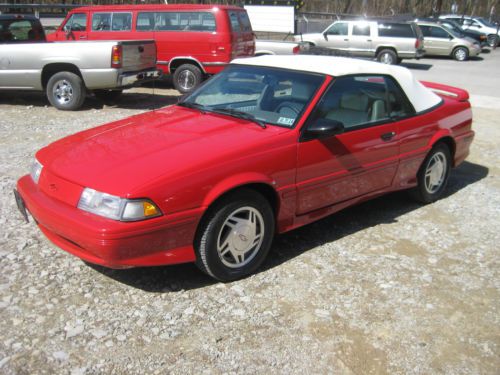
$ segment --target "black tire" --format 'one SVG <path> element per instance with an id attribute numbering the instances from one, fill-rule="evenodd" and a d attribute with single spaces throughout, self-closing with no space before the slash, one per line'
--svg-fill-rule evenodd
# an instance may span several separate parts
<path id="1" fill-rule="evenodd" d="M 378 52 L 377 57 L 377 61 L 378 61 L 382 63 L 390 65 L 394 65 L 398 63 L 398 57 L 395 51 L 394 51 L 390 49 L 383 49 Z"/>
<path id="2" fill-rule="evenodd" d="M 446 188 L 451 168 L 451 155 L 449 147 L 443 143 L 437 143 L 431 150 L 425 159 L 417 174 L 417 186 L 409 191 L 412 198 L 422 203 L 431 203 L 439 199 Z M 444 162 L 446 164 L 441 169 L 436 167 L 436 163 L 440 162 Z"/>
<path id="3" fill-rule="evenodd" d="M 200 224 L 195 241 L 195 247 L 197 255 L 196 265 L 204 272 L 217 280 L 226 282 L 236 280 L 253 273 L 262 264 L 268 253 L 274 237 L 275 227 L 274 213 L 268 201 L 259 193 L 249 189 L 242 189 L 230 194 L 218 201 L 209 210 Z M 256 225 L 252 231 L 252 224 L 251 213 Z"/>
<path id="4" fill-rule="evenodd" d="M 80 108 L 84 103 L 86 95 L 86 89 L 81 77 L 71 72 L 64 71 L 54 74 L 49 80 L 46 87 L 46 94 L 51 105 L 61 110 L 75 110 Z"/>
<path id="5" fill-rule="evenodd" d="M 120 98 L 122 94 L 122 90 L 94 90 L 94 94 L 96 98 L 104 102 L 105 103 L 110 103 L 115 102 Z"/>
<path id="6" fill-rule="evenodd" d="M 174 86 L 179 92 L 183 94 L 188 93 L 192 91 L 202 82 L 203 78 L 202 72 L 197 66 L 190 64 L 184 64 L 175 69 L 173 76 L 173 82 Z"/>
<path id="7" fill-rule="evenodd" d="M 499 39 L 498 35 L 491 34 L 487 36 L 487 42 L 488 46 L 492 48 L 497 46 L 498 44 Z"/>
<path id="8" fill-rule="evenodd" d="M 457 47 L 453 50 L 452 54 L 453 58 L 457 61 L 464 61 L 468 60 L 469 56 L 469 50 L 465 47 Z"/>

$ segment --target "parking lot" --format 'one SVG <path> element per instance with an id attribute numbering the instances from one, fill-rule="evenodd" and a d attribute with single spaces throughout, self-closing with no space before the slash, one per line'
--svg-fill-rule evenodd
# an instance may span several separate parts
<path id="1" fill-rule="evenodd" d="M 228 284 L 218 283 L 200 273 L 193 264 L 117 271 L 88 265 L 52 245 L 32 222 L 26 225 L 17 210 L 12 192 L 18 178 L 27 173 L 35 151 L 62 136 L 176 102 L 178 94 L 165 83 L 127 91 L 118 104 L 108 106 L 89 98 L 81 111 L 63 112 L 50 107 L 42 94 L 0 93 L 0 265 L 0 374 L 127 374 L 274 373 L 290 374 L 321 373 L 350 374 L 497 374 L 500 367 L 500 235 L 498 231 L 500 212 L 500 48 L 466 63 L 440 58 L 403 62 L 420 79 L 453 85 L 470 90 L 476 136 L 468 160 L 452 172 L 445 198 L 426 207 L 410 201 L 405 192 L 394 193 L 360 205 L 276 238 L 269 257 L 260 272 L 246 279 Z"/>

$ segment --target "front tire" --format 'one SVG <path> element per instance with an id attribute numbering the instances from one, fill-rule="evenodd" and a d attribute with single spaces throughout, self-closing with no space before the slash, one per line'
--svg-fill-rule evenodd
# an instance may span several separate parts
<path id="1" fill-rule="evenodd" d="M 469 56 L 469 52 L 467 48 L 463 47 L 458 47 L 453 50 L 453 58 L 458 61 L 465 61 L 467 60 Z"/>
<path id="2" fill-rule="evenodd" d="M 175 69 L 173 76 L 173 82 L 174 86 L 180 93 L 184 94 L 189 93 L 195 89 L 202 81 L 203 77 L 201 70 L 197 66 L 190 64 L 184 64 Z"/>
<path id="3" fill-rule="evenodd" d="M 398 60 L 397 54 L 392 50 L 390 49 L 382 49 L 377 55 L 377 61 L 381 62 L 382 63 L 390 65 L 394 65 L 397 64 Z"/>
<path id="4" fill-rule="evenodd" d="M 497 46 L 498 44 L 499 39 L 498 35 L 491 34 L 487 36 L 487 42 L 488 46 L 492 48 Z"/>
<path id="5" fill-rule="evenodd" d="M 195 242 L 195 247 L 197 254 L 196 265 L 204 272 L 216 279 L 224 282 L 236 280 L 251 274 L 262 264 L 268 253 L 274 237 L 275 226 L 274 213 L 268 202 L 260 193 L 247 189 L 243 189 L 228 195 L 210 208 L 206 216 L 201 222 Z"/>
<path id="6" fill-rule="evenodd" d="M 425 159 L 417 175 L 417 186 L 410 191 L 411 196 L 416 200 L 422 203 L 431 203 L 437 200 L 442 196 L 447 184 L 451 168 L 451 156 L 449 147 L 443 143 L 439 143 L 434 146 Z"/>
<path id="7" fill-rule="evenodd" d="M 51 105 L 61 110 L 75 110 L 80 108 L 85 100 L 86 93 L 86 89 L 81 77 L 71 72 L 59 72 L 52 76 L 47 83 L 46 92 L 47 97 Z"/>

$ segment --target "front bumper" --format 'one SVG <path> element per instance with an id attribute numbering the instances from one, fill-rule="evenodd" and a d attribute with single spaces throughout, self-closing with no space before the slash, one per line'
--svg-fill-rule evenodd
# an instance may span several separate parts
<path id="1" fill-rule="evenodd" d="M 195 261 L 195 254 L 192 244 L 198 221 L 201 216 L 200 212 L 194 211 L 136 222 L 119 222 L 88 213 L 53 198 L 43 193 L 33 181 L 28 174 L 19 180 L 17 186 L 16 201 L 23 216 L 23 206 L 31 214 L 38 225 L 47 238 L 64 250 L 88 262 L 112 268 L 126 268 L 140 266 L 151 266 L 175 264 Z"/>
<path id="2" fill-rule="evenodd" d="M 152 69 L 148 70 L 138 72 L 119 74 L 117 86 L 120 87 L 128 87 L 138 85 L 150 81 L 160 78 L 164 72 L 160 69 Z"/>

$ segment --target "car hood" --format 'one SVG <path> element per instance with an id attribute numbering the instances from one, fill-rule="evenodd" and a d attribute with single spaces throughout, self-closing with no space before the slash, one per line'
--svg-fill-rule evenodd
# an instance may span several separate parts
<path id="1" fill-rule="evenodd" d="M 82 186 L 121 196 L 129 196 L 142 186 L 157 179 L 189 173 L 222 160 L 258 150 L 261 143 L 276 135 L 291 130 L 271 125 L 264 129 L 252 122 L 218 114 L 207 113 L 172 105 L 163 109 L 138 115 L 72 135 L 55 142 L 38 152 L 37 157 L 44 167 L 59 177 Z"/>

